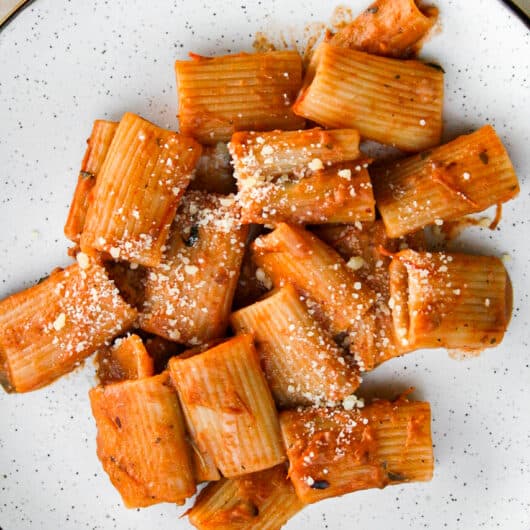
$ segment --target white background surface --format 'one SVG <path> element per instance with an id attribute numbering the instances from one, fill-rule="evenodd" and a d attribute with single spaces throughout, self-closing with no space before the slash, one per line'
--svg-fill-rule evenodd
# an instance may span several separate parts
<path id="1" fill-rule="evenodd" d="M 467 247 L 496 255 L 509 254 L 512 260 L 507 265 L 515 288 L 515 312 L 503 345 L 469 361 L 451 360 L 445 351 L 418 352 L 390 361 L 368 376 L 362 392 L 387 397 L 412 385 L 417 389 L 414 397 L 432 402 L 436 466 L 433 482 L 362 492 L 310 506 L 289 523 L 288 529 L 458 529 L 530 529 L 530 364 L 529 338 L 530 143 L 529 32 L 498 0 L 440 0 L 442 31 L 425 46 L 423 56 L 440 62 L 446 70 L 446 137 L 492 122 L 510 151 L 523 188 L 520 197 L 506 207 L 503 222 L 496 233 L 477 228 L 466 233 Z M 176 100 L 173 61 L 191 50 L 203 54 L 249 50 L 255 31 L 278 32 L 281 28 L 301 38 L 306 22 L 329 20 L 335 2 L 311 0 L 226 2 L 37 0 L 0 33 L 0 298 L 27 286 L 56 266 L 65 263 L 67 243 L 61 231 L 93 119 L 117 119 L 129 109 L 163 126 L 176 127 Z M 188 529 L 188 521 L 177 519 L 183 510 L 168 504 L 138 511 L 124 509 L 95 456 L 95 432 L 86 392 L 94 384 L 92 360 L 84 368 L 41 391 L 20 396 L 0 394 L 0 527 L 4 530 L 41 529 Z M 354 12 L 366 6 L 365 1 L 349 1 Z"/>

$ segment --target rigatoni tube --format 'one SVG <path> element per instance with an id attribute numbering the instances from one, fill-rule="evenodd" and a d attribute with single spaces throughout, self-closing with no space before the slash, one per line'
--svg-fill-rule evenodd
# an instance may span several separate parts
<path id="1" fill-rule="evenodd" d="M 108 277 L 104 268 L 88 259 L 82 261 L 84 269 L 78 264 L 56 272 L 33 287 L 11 296 L 0 302 L 0 381 L 9 390 L 24 392 L 36 389 L 48 384 L 60 376 L 70 371 L 90 354 L 130 328 L 138 313 L 122 299 L 115 285 Z"/>
<path id="2" fill-rule="evenodd" d="M 97 374 L 99 380 L 101 384 L 105 384 L 133 379 L 140 379 L 146 377 L 154 376 L 154 365 L 153 360 L 148 353 L 141 338 L 137 334 L 132 334 L 116 340 L 112 347 L 102 349 L 98 352 L 97 359 L 98 363 Z"/>
<path id="3" fill-rule="evenodd" d="M 260 366 L 259 359 L 250 335 L 242 335 L 224 342 L 204 352 L 183 359 L 177 356 L 170 360 L 169 367 L 172 379 L 178 391 L 182 405 L 189 420 L 192 424 L 196 442 L 200 450 L 210 455 L 218 468 L 225 477 L 238 476 L 272 467 L 284 461 L 285 455 L 281 441 L 277 414 L 271 394 Z"/>
<path id="4" fill-rule="evenodd" d="M 470 352 L 498 345 L 502 340 L 510 318 L 511 308 L 511 289 L 506 270 L 501 260 L 495 257 L 447 253 L 443 252 L 433 253 L 404 250 L 394 256 L 390 269 L 391 304 L 395 333 L 403 345 L 412 349 L 442 347 Z"/>
<path id="5" fill-rule="evenodd" d="M 331 337 L 310 315 L 295 288 L 289 283 L 266 298 L 231 315 L 232 326 L 239 333 L 251 333 L 255 339 L 256 345 L 267 380 L 277 404 L 282 407 L 293 407 L 318 403 L 338 402 L 354 392 L 360 383 L 357 369 L 348 356 L 344 356 Z"/>
<path id="6" fill-rule="evenodd" d="M 162 251 L 180 199 L 190 181 L 192 172 L 200 155 L 201 146 L 192 139 L 170 131 L 162 129 L 132 113 L 126 113 L 119 124 L 93 190 L 94 197 L 89 207 L 81 240 L 81 248 L 86 252 L 102 251 L 114 259 L 120 259 L 148 266 L 155 266 L 161 261 Z"/>
<path id="7" fill-rule="evenodd" d="M 355 129 L 324 130 L 320 128 L 307 129 L 309 130 L 258 132 L 238 132 L 233 135 L 228 146 L 233 160 L 236 178 L 240 181 L 252 177 L 266 181 L 270 181 L 272 177 L 278 177 L 285 174 L 297 173 L 300 177 L 310 170 L 312 166 L 317 165 L 317 169 L 327 167 L 335 163 L 356 160 L 361 154 L 359 148 L 360 135 Z"/>
<path id="8" fill-rule="evenodd" d="M 178 89 L 180 126 L 182 133 L 192 136 L 205 145 L 213 145 L 221 141 L 227 142 L 235 131 L 246 130 L 298 129 L 304 126 L 305 120 L 294 114 L 291 108 L 301 84 L 302 66 L 301 57 L 296 51 L 284 51 L 251 54 L 243 53 L 218 57 L 203 57 L 193 54 L 190 61 L 176 61 L 175 66 Z"/>
<path id="9" fill-rule="evenodd" d="M 436 21 L 438 12 L 436 8 L 422 6 L 414 0 L 376 0 L 356 18 L 333 35 L 329 41 L 333 45 L 362 51 L 378 55 L 405 58 L 413 54 L 415 45 L 419 43 L 433 26 Z"/>
<path id="10" fill-rule="evenodd" d="M 431 480 L 433 471 L 433 456 L 430 423 L 430 405 L 423 402 L 408 402 L 404 398 L 393 402 L 378 400 L 362 409 L 326 408 L 313 408 L 285 411 L 280 414 L 281 427 L 289 461 L 289 474 L 299 498 L 306 503 L 313 503 L 323 499 L 369 488 L 382 488 L 387 485 L 405 482 Z"/>
<path id="11" fill-rule="evenodd" d="M 183 504 L 184 500 L 195 493 L 195 484 L 182 414 L 176 392 L 172 387 L 167 372 L 157 376 L 131 381 L 126 381 L 92 389 L 89 396 L 98 431 L 97 440 L 97 454 L 111 481 L 121 495 L 125 505 L 129 508 L 142 507 L 162 502 Z"/>
<path id="12" fill-rule="evenodd" d="M 375 219 L 375 202 L 366 163 L 354 162 L 340 163 L 313 171 L 311 175 L 290 178 L 286 177 L 270 182 L 252 178 L 238 180 L 239 192 L 238 199 L 241 206 L 242 221 L 248 223 L 275 224 L 279 222 L 288 222 L 297 224 L 338 223 L 361 221 L 370 221 Z"/>
<path id="13" fill-rule="evenodd" d="M 505 202 L 515 197 L 519 192 L 519 184 L 508 154 L 492 126 L 487 125 L 472 133 L 461 136 L 444 145 L 412 157 L 382 165 L 372 170 L 375 198 L 388 234 L 392 237 L 397 237 L 413 232 L 430 224 L 447 220 L 452 220 L 465 215 L 481 211 L 493 205 Z"/>
<path id="14" fill-rule="evenodd" d="M 329 128 L 353 128 L 358 130 L 362 137 L 397 147 L 406 151 L 419 151 L 439 144 L 442 130 L 443 74 L 440 70 L 415 60 L 400 60 L 380 57 L 324 43 L 318 49 L 318 64 L 312 83 L 301 92 L 294 106 L 294 112 Z"/>
<path id="15" fill-rule="evenodd" d="M 65 235 L 73 242 L 78 243 L 85 224 L 86 216 L 92 197 L 92 191 L 96 183 L 97 177 L 102 166 L 116 131 L 118 123 L 102 120 L 96 120 L 93 125 L 92 131 L 87 143 L 87 148 L 82 163 L 75 191 L 73 196 L 64 230 Z"/>
<path id="16" fill-rule="evenodd" d="M 198 496 L 193 506 L 188 512 L 190 523 L 200 530 L 216 529 L 263 530 L 278 530 L 292 517 L 302 509 L 304 504 L 297 496 L 287 474 L 286 465 L 280 465 L 271 469 L 249 474 L 239 478 L 223 479 L 217 483 L 208 485 Z"/>
<path id="17" fill-rule="evenodd" d="M 233 196 L 223 196 L 190 190 L 184 197 L 175 217 L 162 262 L 158 266 L 147 269 L 144 292 L 144 301 L 139 320 L 140 328 L 183 344 L 196 345 L 223 336 L 227 326 L 244 250 L 248 228 L 240 224 L 238 208 Z"/>

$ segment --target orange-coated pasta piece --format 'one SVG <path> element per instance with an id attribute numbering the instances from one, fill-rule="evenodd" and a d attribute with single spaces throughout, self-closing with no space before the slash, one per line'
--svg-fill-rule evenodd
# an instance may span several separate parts
<path id="1" fill-rule="evenodd" d="M 125 380 L 138 379 L 149 377 L 154 375 L 154 367 L 153 360 L 149 355 L 145 347 L 141 338 L 136 334 L 132 334 L 126 337 L 117 339 L 113 345 L 98 352 L 98 367 L 97 372 L 98 378 L 101 384 L 106 384 Z"/>
<path id="2" fill-rule="evenodd" d="M 280 528 L 292 517 L 302 509 L 304 505 L 297 496 L 287 474 L 286 465 L 280 465 L 270 469 L 249 474 L 239 478 L 223 479 L 219 482 L 209 485 L 201 491 L 193 506 L 187 513 L 190 523 L 200 530 L 276 530 Z"/>
<path id="3" fill-rule="evenodd" d="M 92 353 L 129 329 L 138 315 L 121 297 L 114 283 L 110 281 L 103 267 L 88 260 L 83 263 L 84 269 L 78 263 L 55 273 L 34 287 L 13 295 L 0 302 L 0 380 L 7 388 L 17 392 L 25 392 L 45 386 L 60 376 L 70 371 Z"/>
<path id="4" fill-rule="evenodd" d="M 275 224 L 279 222 L 288 222 L 297 224 L 338 223 L 361 221 L 370 221 L 375 219 L 375 204 L 371 182 L 366 168 L 367 164 L 353 161 L 341 163 L 314 171 L 311 175 L 299 178 L 286 176 L 271 182 L 248 179 L 237 182 L 240 189 L 238 199 L 241 206 L 242 222 L 250 223 Z"/>
<path id="5" fill-rule="evenodd" d="M 417 46 L 424 38 L 437 20 L 438 10 L 432 7 L 424 7 L 414 0 L 377 0 L 350 23 L 333 35 L 329 41 L 333 45 L 358 50 L 378 55 L 404 58 L 414 54 Z"/>
<path id="6" fill-rule="evenodd" d="M 181 504 L 195 493 L 196 487 L 191 463 L 190 450 L 186 440 L 185 426 L 177 395 L 166 372 L 156 376 L 93 388 L 89 393 L 92 409 L 98 431 L 97 440 L 97 454 L 112 483 L 119 492 L 126 507 L 131 508 L 148 506 L 162 502 Z"/>
<path id="7" fill-rule="evenodd" d="M 402 60 L 380 57 L 357 51 L 322 43 L 318 52 L 319 61 L 312 81 L 300 94 L 293 108 L 296 113 L 329 128 L 353 128 L 358 130 L 362 137 L 412 152 L 423 150 L 439 144 L 442 132 L 443 72 L 439 69 L 415 60 Z"/>
<path id="8" fill-rule="evenodd" d="M 179 201 L 190 181 L 191 176 L 201 152 L 201 146 L 192 139 L 161 128 L 131 113 L 126 113 L 121 120 L 97 179 L 81 239 L 81 248 L 88 253 L 99 251 L 105 252 L 113 258 L 154 267 L 161 261 L 162 253 Z"/>
<path id="9" fill-rule="evenodd" d="M 358 371 L 349 355 L 345 356 L 330 336 L 309 313 L 296 290 L 291 284 L 287 284 L 265 299 L 232 314 L 231 319 L 232 325 L 237 333 L 249 333 L 253 335 L 268 383 L 277 404 L 282 407 L 293 407 L 318 403 L 339 402 L 356 390 L 360 383 Z"/>
<path id="10" fill-rule="evenodd" d="M 313 128 L 308 130 L 259 132 L 251 131 L 238 132 L 233 135 L 228 147 L 233 159 L 236 178 L 240 181 L 249 178 L 261 179 L 265 181 L 270 181 L 272 177 L 293 174 L 300 177 L 312 171 L 311 165 L 316 163 L 322 169 L 336 163 L 355 160 L 361 156 L 359 147 L 360 135 L 355 129 L 324 130 L 320 128 Z"/>
<path id="11" fill-rule="evenodd" d="M 296 51 L 284 51 L 251 54 L 243 53 L 212 58 L 192 55 L 190 61 L 176 61 L 175 68 L 177 78 L 179 105 L 179 119 L 181 132 L 192 136 L 205 145 L 214 145 L 218 142 L 227 142 L 235 131 L 246 130 L 298 129 L 304 126 L 306 120 L 294 114 L 291 107 L 296 97 L 301 84 L 302 70 L 301 57 Z"/>
<path id="12" fill-rule="evenodd" d="M 511 288 L 506 270 L 501 260 L 495 257 L 470 255 L 440 252 L 435 253 L 425 252 L 419 253 L 412 250 L 404 250 L 394 256 L 390 269 L 391 308 L 396 335 L 403 345 L 410 349 L 443 347 L 467 352 L 471 352 L 498 345 L 502 340 L 511 315 L 512 297 Z"/>
<path id="13" fill-rule="evenodd" d="M 487 125 L 470 134 L 460 136 L 448 143 L 415 156 L 382 165 L 373 171 L 374 191 L 378 207 L 388 234 L 392 237 L 398 237 L 415 231 L 427 225 L 455 219 L 465 215 L 481 211 L 493 205 L 503 203 L 515 197 L 519 192 L 519 183 L 508 154 L 500 139 L 492 126 Z"/>
<path id="14" fill-rule="evenodd" d="M 87 212 L 91 199 L 91 193 L 96 182 L 97 176 L 102 166 L 105 159 L 118 125 L 117 123 L 104 120 L 96 120 L 93 125 L 92 131 L 87 143 L 87 148 L 81 166 L 76 188 L 73 196 L 64 230 L 65 235 L 75 243 L 79 243 L 81 234 L 83 231 Z"/>
<path id="15" fill-rule="evenodd" d="M 224 342 L 204 352 L 184 358 L 174 357 L 169 364 L 169 369 L 186 415 L 192 425 L 196 444 L 201 451 L 211 456 L 217 467 L 225 477 L 233 477 L 273 467 L 286 459 L 281 441 L 277 414 L 271 394 L 260 366 L 259 359 L 250 335 L 242 335 Z"/>
<path id="16" fill-rule="evenodd" d="M 157 267 L 149 268 L 145 280 L 144 303 L 139 322 L 142 329 L 184 344 L 195 345 L 223 336 L 226 329 L 243 256 L 248 228 L 240 225 L 238 209 L 233 196 L 226 197 L 197 191 L 190 191 L 184 197 L 174 222 L 163 260 Z"/>
<path id="17" fill-rule="evenodd" d="M 299 498 L 306 503 L 313 503 L 323 499 L 369 488 L 382 488 L 387 485 L 416 481 L 429 481 L 432 477 L 434 463 L 431 437 L 429 404 L 422 402 L 409 402 L 403 399 L 393 402 L 379 400 L 364 408 L 313 408 L 285 411 L 280 414 L 281 427 L 289 461 L 289 474 Z"/>

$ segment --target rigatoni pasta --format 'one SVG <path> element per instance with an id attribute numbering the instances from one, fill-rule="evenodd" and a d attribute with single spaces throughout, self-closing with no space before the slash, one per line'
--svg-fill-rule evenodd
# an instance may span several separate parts
<path id="1" fill-rule="evenodd" d="M 210 455 L 224 477 L 234 477 L 269 468 L 286 460 L 281 440 L 277 415 L 272 397 L 259 363 L 259 359 L 250 335 L 242 335 L 224 342 L 203 353 L 184 358 L 174 357 L 169 364 L 170 373 L 187 416 L 192 425 L 196 443 L 200 450 Z"/>
<path id="2" fill-rule="evenodd" d="M 190 181 L 192 172 L 200 155 L 201 147 L 192 139 L 158 127 L 131 113 L 126 113 L 119 124 L 93 190 L 94 197 L 89 207 L 81 239 L 81 248 L 86 252 L 103 251 L 113 258 L 129 261 L 147 266 L 155 266 L 160 262 L 164 245 L 180 199 Z"/>
<path id="3" fill-rule="evenodd" d="M 97 387 L 90 390 L 90 400 L 98 431 L 97 440 L 97 454 L 111 481 L 121 495 L 126 506 L 130 508 L 147 506 L 162 502 L 181 504 L 195 492 L 196 487 L 191 464 L 189 448 L 185 436 L 185 428 L 176 392 L 172 387 L 167 372 L 156 376 Z"/>
<path id="4" fill-rule="evenodd" d="M 359 146 L 360 136 L 357 130 L 351 129 L 326 130 L 319 128 L 295 131 L 247 132 L 238 132 L 233 135 L 228 145 L 233 161 L 236 177 L 240 183 L 246 179 L 258 178 L 269 182 L 272 178 L 294 173 L 301 176 L 316 169 L 322 169 L 335 163 L 355 160 L 361 156 Z"/>
<path id="5" fill-rule="evenodd" d="M 148 353 L 141 338 L 135 334 L 131 334 L 126 337 L 117 339 L 111 347 L 102 349 L 97 356 L 98 364 L 97 375 L 99 380 L 102 384 L 106 384 L 125 380 L 138 379 L 149 377 L 154 375 L 154 365 L 153 360 Z"/>
<path id="6" fill-rule="evenodd" d="M 238 210 L 233 196 L 226 197 L 197 191 L 190 191 L 184 197 L 175 218 L 162 262 L 156 267 L 148 268 L 144 285 L 144 303 L 139 319 L 140 328 L 183 344 L 196 345 L 222 336 L 226 329 L 243 255 L 248 228 L 240 225 Z"/>
<path id="7" fill-rule="evenodd" d="M 471 352 L 498 345 L 504 336 L 511 315 L 511 289 L 505 267 L 500 259 L 487 256 L 475 256 L 442 252 L 434 253 L 404 250 L 394 256 L 390 268 L 391 308 L 396 335 L 403 345 L 413 349 L 443 347 Z"/>
<path id="8" fill-rule="evenodd" d="M 206 451 L 200 448 L 197 443 L 197 433 L 193 424 L 187 412 L 187 408 L 183 408 L 184 418 L 188 434 L 188 440 L 191 450 L 192 463 L 195 479 L 198 484 L 203 482 L 220 480 L 221 476 L 211 455 Z M 179 359 L 185 359 L 204 352 L 220 344 L 224 340 L 217 339 L 189 349 L 179 354 Z"/>
<path id="9" fill-rule="evenodd" d="M 311 317 L 305 304 L 300 301 L 300 296 L 291 284 L 287 284 L 265 299 L 232 314 L 231 319 L 232 326 L 239 333 L 249 333 L 253 335 L 267 381 L 277 404 L 281 407 L 291 407 L 321 403 L 339 402 L 354 392 L 360 383 L 358 372 L 349 355 L 345 356 L 325 330 Z"/>
<path id="10" fill-rule="evenodd" d="M 304 504 L 297 496 L 287 474 L 286 465 L 280 465 L 270 469 L 246 475 L 240 478 L 224 479 L 217 483 L 208 485 L 199 495 L 193 506 L 188 512 L 189 520 L 191 524 L 200 530 L 221 529 L 276 530 L 282 527 L 286 522 L 303 508 Z"/>
<path id="11" fill-rule="evenodd" d="M 340 223 L 360 221 L 370 221 L 375 219 L 375 202 L 366 163 L 346 162 L 313 171 L 310 176 L 289 178 L 284 177 L 272 182 L 261 182 L 249 179 L 241 182 L 238 198 L 241 208 L 242 221 L 248 223 L 274 224 L 284 222 L 309 224 L 320 223 Z"/>
<path id="12" fill-rule="evenodd" d="M 90 201 L 92 192 L 96 182 L 97 176 L 102 166 L 105 159 L 118 125 L 117 123 L 104 120 L 96 120 L 93 125 L 92 131 L 87 143 L 87 148 L 81 166 L 76 188 L 74 193 L 65 225 L 64 230 L 65 235 L 75 243 L 79 243 L 80 237 L 83 230 Z"/>
<path id="13" fill-rule="evenodd" d="M 76 264 L 54 273 L 35 286 L 0 301 L 0 382 L 10 391 L 25 392 L 42 387 L 71 370 L 93 352 L 130 328 L 137 317 L 136 311 L 124 302 L 114 284 L 108 277 L 103 267 L 88 260 L 82 266 Z"/>
<path id="14" fill-rule="evenodd" d="M 314 78 L 309 86 L 302 90 L 293 108 L 296 113 L 320 124 L 333 128 L 356 128 L 362 137 L 409 151 L 419 151 L 440 144 L 442 128 L 443 74 L 439 69 L 415 60 L 400 60 L 380 57 L 353 50 L 338 47 L 323 42 L 319 48 L 319 59 Z"/>
<path id="15" fill-rule="evenodd" d="M 378 400 L 362 409 L 324 408 L 285 411 L 280 414 L 281 427 L 289 461 L 289 475 L 299 498 L 305 503 L 312 503 L 327 498 L 369 488 L 382 488 L 387 485 L 405 482 L 431 480 L 433 472 L 433 455 L 430 424 L 430 405 L 423 402 L 409 402 L 403 398 L 393 402 Z"/>
<path id="16" fill-rule="evenodd" d="M 242 221 L 248 223 L 263 223 L 274 224 L 281 221 L 297 223 L 336 222 L 352 222 L 358 220 L 372 220 L 375 215 L 372 187 L 367 170 L 369 160 L 350 162 L 360 156 L 358 131 L 352 130 L 324 130 L 316 128 L 303 131 L 275 131 L 267 133 L 241 132 L 234 134 L 229 145 L 233 160 L 239 193 L 238 200 L 241 206 Z"/>
<path id="17" fill-rule="evenodd" d="M 369 53 L 378 55 L 405 58 L 413 54 L 417 45 L 426 35 L 436 22 L 438 10 L 431 6 L 425 7 L 414 0 L 377 0 L 350 23 L 336 33 L 330 38 L 329 43 L 336 46 L 359 50 Z"/>
<path id="18" fill-rule="evenodd" d="M 249 54 L 244 53 L 210 58 L 191 54 L 191 61 L 176 61 L 175 66 L 178 87 L 180 128 L 183 133 L 192 136 L 205 145 L 213 145 L 221 141 L 227 142 L 235 131 L 246 130 L 298 129 L 304 126 L 305 120 L 294 114 L 291 108 L 301 84 L 302 70 L 301 56 L 296 51 L 274 51 L 265 53 Z"/>
<path id="19" fill-rule="evenodd" d="M 398 237 L 412 232 L 432 223 L 455 219 L 468 214 L 481 211 L 492 205 L 503 203 L 515 197 L 519 192 L 519 184 L 510 159 L 500 139 L 491 125 L 487 125 L 470 134 L 460 136 L 448 143 L 410 158 L 380 165 L 373 173 L 373 181 L 376 200 L 388 234 L 392 237 Z"/>

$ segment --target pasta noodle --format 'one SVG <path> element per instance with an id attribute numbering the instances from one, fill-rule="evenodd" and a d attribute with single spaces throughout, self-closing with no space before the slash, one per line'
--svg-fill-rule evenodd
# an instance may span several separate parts
<path id="1" fill-rule="evenodd" d="M 305 120 L 293 113 L 291 108 L 301 84 L 302 64 L 299 54 L 292 50 L 252 54 L 241 54 L 210 58 L 191 54 L 192 61 L 176 61 L 175 68 L 177 79 L 179 103 L 179 120 L 182 133 L 192 136 L 205 145 L 214 145 L 218 142 L 227 142 L 235 131 L 246 130 L 298 129 L 304 126 Z"/>
<path id="2" fill-rule="evenodd" d="M 224 479 L 217 483 L 208 485 L 199 495 L 188 515 L 191 524 L 200 530 L 220 529 L 276 530 L 283 526 L 286 522 L 303 508 L 304 504 L 299 500 L 289 479 L 284 465 L 280 465 L 270 469 L 246 475 L 240 478 Z"/>
<path id="3" fill-rule="evenodd" d="M 362 137 L 409 151 L 418 151 L 440 144 L 442 128 L 443 73 L 438 69 L 415 60 L 405 61 L 380 57 L 353 50 L 338 47 L 322 42 L 318 55 L 319 61 L 312 83 L 301 92 L 293 108 L 296 113 L 320 124 L 332 128 L 353 128 L 358 130 Z"/>
<path id="4" fill-rule="evenodd" d="M 433 26 L 437 19 L 437 9 L 430 7 L 425 8 L 414 0 L 377 0 L 352 22 L 332 36 L 328 43 L 336 46 L 360 50 L 372 54 L 402 58 L 410 56 L 414 52 L 417 45 L 425 36 Z"/>
<path id="5" fill-rule="evenodd" d="M 201 451 L 211 456 L 217 467 L 225 477 L 233 477 L 273 467 L 285 460 L 285 453 L 281 443 L 278 420 L 271 394 L 259 364 L 259 359 L 249 335 L 242 335 L 222 343 L 202 353 L 185 358 L 175 357 L 169 363 L 170 372 L 186 415 L 193 427 L 196 444 Z"/>
<path id="6" fill-rule="evenodd" d="M 313 503 L 323 499 L 369 488 L 382 488 L 387 485 L 413 481 L 429 481 L 433 476 L 433 457 L 430 424 L 430 408 L 428 403 L 400 400 L 393 402 L 379 400 L 362 409 L 346 410 L 342 408 L 311 408 L 303 410 L 284 411 L 279 415 L 289 462 L 289 475 L 299 498 L 305 503 Z"/>
<path id="7" fill-rule="evenodd" d="M 114 284 L 109 279 L 104 268 L 93 262 L 80 260 L 85 268 L 77 264 L 54 273 L 37 285 L 0 301 L 0 381 L 8 389 L 18 392 L 26 392 L 45 386 L 60 376 L 70 371 L 92 353 L 131 327 L 137 316 L 136 311 L 124 302 Z"/>
<path id="8" fill-rule="evenodd" d="M 292 407 L 322 402 L 326 403 L 340 401 L 355 391 L 360 382 L 356 368 L 349 363 L 332 339 L 311 316 L 292 285 L 287 284 L 265 299 L 232 314 L 231 322 L 237 333 L 252 333 L 268 383 L 277 404 L 282 407 Z"/>
<path id="9" fill-rule="evenodd" d="M 405 346 L 416 349 L 442 347 L 467 351 L 479 350 L 499 344 L 502 340 L 509 321 L 511 310 L 511 290 L 506 270 L 500 260 L 496 257 L 441 253 L 418 253 L 411 250 L 404 250 L 394 256 L 390 269 L 390 284 L 393 321 L 397 337 Z"/>
<path id="10" fill-rule="evenodd" d="M 510 159 L 502 143 L 492 126 L 487 125 L 471 134 L 461 136 L 448 143 L 434 149 L 409 158 L 384 165 L 374 170 L 373 181 L 376 200 L 388 234 L 392 237 L 397 237 L 407 234 L 432 223 L 453 219 L 472 213 L 481 211 L 492 205 L 505 202 L 515 197 L 519 192 L 519 184 Z"/>
<path id="11" fill-rule="evenodd" d="M 79 243 L 81 234 L 83 231 L 87 212 L 91 198 L 91 193 L 96 182 L 96 179 L 105 159 L 118 125 L 117 123 L 103 120 L 95 120 L 92 131 L 87 143 L 87 148 L 82 163 L 76 187 L 65 226 L 64 231 L 65 235 L 75 243 Z"/>
<path id="12" fill-rule="evenodd" d="M 183 504 L 185 499 L 194 494 L 196 489 L 182 415 L 176 392 L 171 386 L 168 373 L 161 375 L 94 388 L 90 392 L 90 400 L 98 431 L 97 440 L 97 454 L 111 481 L 121 495 L 125 506 L 129 508 L 147 506 L 162 502 Z"/>
<path id="13" fill-rule="evenodd" d="M 125 380 L 136 379 L 153 376 L 154 372 L 153 360 L 149 355 L 145 347 L 141 338 L 136 334 L 132 334 L 124 338 L 117 339 L 111 348 L 106 348 L 98 352 L 98 368 L 97 372 L 98 378 L 102 384 L 106 384 Z"/>
<path id="14" fill-rule="evenodd" d="M 285 179 L 273 182 L 257 182 L 249 179 L 241 182 L 240 191 L 238 198 L 241 205 L 242 221 L 248 223 L 272 223 L 285 222 L 309 224 L 314 223 L 333 223 L 375 220 L 375 204 L 370 177 L 364 163 L 348 162 L 313 172 L 311 176 L 291 180 Z"/>
<path id="15" fill-rule="evenodd" d="M 327 131 L 318 128 L 302 131 L 275 131 L 267 133 L 240 132 L 233 135 L 229 148 L 233 158 L 239 191 L 238 198 L 242 208 L 242 221 L 246 223 L 276 223 L 282 221 L 298 223 L 325 222 L 339 222 L 373 219 L 375 214 L 372 187 L 366 168 L 368 161 L 347 162 L 359 158 L 359 133 L 354 130 L 333 130 Z"/>
<path id="16" fill-rule="evenodd" d="M 233 160 L 236 177 L 240 182 L 248 178 L 262 179 L 268 181 L 272 177 L 295 173 L 302 175 L 311 170 L 312 162 L 324 168 L 336 163 L 355 160 L 361 156 L 359 145 L 360 137 L 358 132 L 352 129 L 324 130 L 320 128 L 307 129 L 309 130 L 289 131 L 255 132 L 239 132 L 234 134 L 228 146 Z"/>
<path id="17" fill-rule="evenodd" d="M 86 252 L 103 251 L 115 259 L 130 261 L 147 266 L 155 266 L 161 261 L 162 247 L 166 241 L 171 223 L 181 197 L 190 181 L 192 172 L 200 155 L 201 146 L 189 138 L 160 128 L 131 113 L 126 113 L 119 124 L 93 190 L 94 198 L 89 207 L 81 240 L 81 248 Z"/>
<path id="18" fill-rule="evenodd" d="M 145 282 L 144 304 L 139 320 L 140 328 L 184 344 L 196 345 L 222 336 L 226 329 L 243 255 L 248 229 L 239 224 L 237 208 L 233 198 L 193 191 L 185 195 L 175 219 L 164 257 L 159 266 L 148 269 Z"/>

